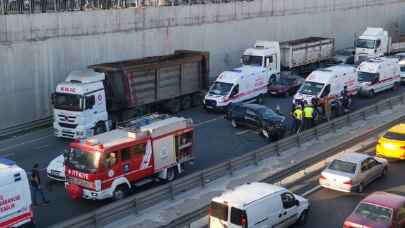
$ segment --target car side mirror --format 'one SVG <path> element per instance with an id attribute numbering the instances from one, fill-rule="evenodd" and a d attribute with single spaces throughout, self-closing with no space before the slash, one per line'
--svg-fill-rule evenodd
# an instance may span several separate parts
<path id="1" fill-rule="evenodd" d="M 298 206 L 300 206 L 300 204 L 299 200 L 296 199 L 295 201 L 295 205 Z"/>
<path id="2" fill-rule="evenodd" d="M 52 93 L 51 96 L 51 104 L 54 105 L 55 103 L 55 93 Z"/>

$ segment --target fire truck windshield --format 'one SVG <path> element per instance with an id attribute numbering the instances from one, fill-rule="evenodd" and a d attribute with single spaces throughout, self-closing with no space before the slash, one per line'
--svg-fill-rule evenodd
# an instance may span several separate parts
<path id="1" fill-rule="evenodd" d="M 96 172 L 97 169 L 99 164 L 100 156 L 100 152 L 85 152 L 78 149 L 74 149 L 72 148 L 69 153 L 66 159 L 66 164 L 79 171 L 88 173 L 92 173 Z"/>

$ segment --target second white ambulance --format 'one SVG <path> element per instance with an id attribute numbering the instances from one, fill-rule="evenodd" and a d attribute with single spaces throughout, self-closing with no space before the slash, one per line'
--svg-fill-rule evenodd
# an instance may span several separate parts
<path id="1" fill-rule="evenodd" d="M 365 95 L 372 97 L 377 93 L 385 90 L 398 87 L 400 83 L 400 66 L 397 58 L 393 58 L 382 57 L 378 58 L 373 58 L 363 62 L 358 66 L 357 70 L 358 76 L 358 80 L 360 84 L 360 94 Z"/>

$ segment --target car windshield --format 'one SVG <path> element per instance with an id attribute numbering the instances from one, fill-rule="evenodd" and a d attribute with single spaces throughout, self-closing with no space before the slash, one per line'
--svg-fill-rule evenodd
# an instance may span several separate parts
<path id="1" fill-rule="evenodd" d="M 263 57 L 259 56 L 243 55 L 242 60 L 243 65 L 260 66 L 262 66 L 262 63 Z"/>
<path id="2" fill-rule="evenodd" d="M 276 80 L 274 84 L 277 85 L 282 85 L 287 86 L 292 84 L 294 80 L 295 79 L 291 79 L 281 78 L 277 80 Z"/>
<path id="3" fill-rule="evenodd" d="M 356 47 L 359 48 L 374 49 L 375 45 L 375 40 L 362 39 L 358 39 L 356 42 Z"/>
<path id="4" fill-rule="evenodd" d="M 264 119 L 269 119 L 280 116 L 276 114 L 273 110 L 269 108 L 266 108 L 259 111 L 261 112 Z"/>
<path id="5" fill-rule="evenodd" d="M 387 139 L 396 140 L 405 141 L 405 134 L 395 133 L 397 132 L 392 132 L 388 131 L 383 137 Z"/>
<path id="6" fill-rule="evenodd" d="M 223 96 L 229 94 L 230 91 L 233 85 L 234 84 L 229 83 L 219 82 L 214 82 L 214 83 L 211 87 L 209 93 L 213 95 L 221 95 Z"/>
<path id="7" fill-rule="evenodd" d="M 388 208 L 366 203 L 360 203 L 360 204 L 355 211 L 355 214 L 364 218 L 377 222 L 388 224 L 391 222 L 392 211 L 393 210 Z"/>
<path id="8" fill-rule="evenodd" d="M 356 165 L 355 163 L 339 160 L 335 160 L 329 165 L 328 169 L 330 169 L 336 171 L 343 172 L 347 173 L 354 174 L 356 169 Z"/>
<path id="9" fill-rule="evenodd" d="M 59 93 L 55 93 L 54 98 L 54 107 L 55 109 L 59 109 L 71 111 L 81 111 L 82 109 L 81 100 L 81 96 L 79 95 L 73 94 Z"/>
<path id="10" fill-rule="evenodd" d="M 94 173 L 98 167 L 99 162 L 100 158 L 100 153 L 98 152 L 84 152 L 80 150 L 72 148 L 68 154 L 66 158 L 66 164 L 70 166 L 79 171 L 89 173 Z"/>
<path id="11" fill-rule="evenodd" d="M 363 72 L 359 71 L 358 74 L 358 81 L 361 82 L 373 82 L 378 79 L 379 75 L 378 73 L 373 73 Z"/>
<path id="12" fill-rule="evenodd" d="M 321 91 L 324 86 L 324 84 L 323 83 L 319 83 L 315 82 L 305 81 L 302 85 L 299 90 L 299 93 L 310 95 L 318 95 Z"/>

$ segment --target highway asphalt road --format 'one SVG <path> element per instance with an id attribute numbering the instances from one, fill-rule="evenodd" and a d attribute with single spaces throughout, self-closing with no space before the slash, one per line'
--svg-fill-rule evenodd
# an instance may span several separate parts
<path id="1" fill-rule="evenodd" d="M 384 177 L 376 180 L 366 187 L 363 193 L 343 193 L 323 188 L 305 197 L 311 201 L 311 208 L 307 222 L 304 226 L 293 226 L 296 228 L 335 228 L 342 227 L 345 218 L 349 216 L 354 209 L 361 200 L 368 195 L 376 191 L 384 191 L 405 196 L 405 179 L 403 174 L 405 171 L 405 162 L 394 161 L 389 163 L 387 175 Z M 317 178 L 308 181 L 310 186 L 314 187 L 314 186 L 318 185 Z"/>
<path id="2" fill-rule="evenodd" d="M 223 119 L 223 115 L 219 114 L 205 112 L 201 107 L 179 113 L 179 115 L 193 118 L 196 125 L 195 130 L 195 140 L 194 151 L 196 158 L 194 164 L 185 172 L 188 173 L 203 169 L 243 154 L 247 152 L 258 148 L 268 143 L 254 132 L 244 129 L 233 129 L 228 121 Z M 21 166 L 27 170 L 31 169 L 33 164 L 38 162 L 44 169 L 52 159 L 61 154 L 70 141 L 56 138 L 52 134 L 53 130 L 50 128 L 38 130 L 16 137 L 0 141 L 0 156 L 4 156 L 14 160 Z M 46 190 L 47 195 L 52 202 L 48 205 L 39 206 L 34 208 L 38 226 L 42 227 L 56 223 L 85 213 L 98 208 L 109 201 L 98 202 L 88 201 L 84 200 L 74 201 L 68 198 L 62 183 L 56 183 Z M 354 103 L 355 109 L 373 104 L 377 101 L 397 94 L 401 92 L 405 92 L 405 87 L 401 87 L 398 91 L 389 91 L 379 94 L 374 98 L 355 98 Z M 283 113 L 288 114 L 291 107 L 291 97 L 286 98 L 276 97 L 266 97 L 265 104 L 273 108 L 279 104 Z M 45 176 L 42 182 L 46 182 Z M 155 185 L 150 185 L 145 188 L 147 188 Z M 136 191 L 144 190 L 143 188 Z"/>

